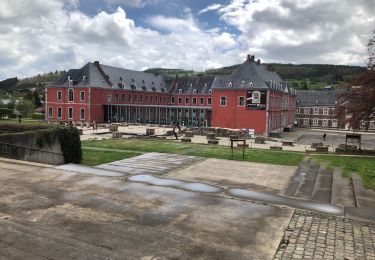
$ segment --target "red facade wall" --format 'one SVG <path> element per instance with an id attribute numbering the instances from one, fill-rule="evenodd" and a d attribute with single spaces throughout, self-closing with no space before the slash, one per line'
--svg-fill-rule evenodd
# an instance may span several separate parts
<path id="1" fill-rule="evenodd" d="M 265 132 L 266 128 L 266 110 L 247 110 L 245 106 L 239 106 L 238 101 L 238 97 L 242 96 L 246 98 L 247 90 L 214 90 L 212 98 L 212 126 L 215 127 L 230 128 L 239 129 L 243 128 L 254 129 L 256 133 L 261 133 Z M 221 96 L 227 97 L 227 102 L 226 106 L 221 106 L 220 102 Z"/>

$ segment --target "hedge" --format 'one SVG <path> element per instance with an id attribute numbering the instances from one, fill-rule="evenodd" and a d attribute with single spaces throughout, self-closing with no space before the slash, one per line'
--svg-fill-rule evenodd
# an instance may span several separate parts
<path id="1" fill-rule="evenodd" d="M 39 120 L 43 120 L 45 117 L 45 115 L 41 113 L 33 113 L 31 116 L 32 119 Z"/>

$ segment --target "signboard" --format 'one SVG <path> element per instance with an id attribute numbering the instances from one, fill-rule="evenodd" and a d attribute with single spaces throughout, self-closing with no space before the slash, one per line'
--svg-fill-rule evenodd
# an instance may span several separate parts
<path id="1" fill-rule="evenodd" d="M 248 90 L 250 91 L 247 91 L 246 108 L 249 110 L 264 110 L 266 109 L 267 91 L 252 90 Z"/>

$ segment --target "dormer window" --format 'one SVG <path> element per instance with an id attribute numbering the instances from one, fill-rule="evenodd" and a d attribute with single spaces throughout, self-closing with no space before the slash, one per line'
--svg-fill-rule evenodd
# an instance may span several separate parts
<path id="1" fill-rule="evenodd" d="M 153 85 L 156 83 L 153 81 L 150 83 Z"/>
<path id="2" fill-rule="evenodd" d="M 208 86 L 206 82 L 204 85 L 205 88 Z"/>
<path id="3" fill-rule="evenodd" d="M 190 82 L 189 87 L 192 87 L 194 85 L 191 83 Z"/>
<path id="4" fill-rule="evenodd" d="M 147 89 L 147 87 L 146 86 L 142 86 L 142 88 L 145 92 Z"/>
<path id="5" fill-rule="evenodd" d="M 197 92 L 197 90 L 195 89 L 193 89 L 193 94 L 196 94 Z"/>
<path id="6" fill-rule="evenodd" d="M 241 80 L 241 84 L 245 84 L 247 82 L 244 80 L 245 79 Z"/>
<path id="7" fill-rule="evenodd" d="M 123 77 L 121 75 L 119 79 L 121 81 L 123 81 Z"/>
<path id="8" fill-rule="evenodd" d="M 230 87 L 234 86 L 232 84 L 232 82 L 229 82 L 228 86 Z"/>
<path id="9" fill-rule="evenodd" d="M 130 80 L 133 82 L 135 82 L 135 79 L 133 78 Z"/>
<path id="10" fill-rule="evenodd" d="M 83 77 L 84 82 L 86 79 L 87 81 L 87 76 L 85 74 Z"/>
<path id="11" fill-rule="evenodd" d="M 212 89 L 209 89 L 208 92 L 210 94 L 212 94 Z"/>
<path id="12" fill-rule="evenodd" d="M 161 88 L 161 92 L 165 92 L 165 89 L 163 88 Z"/>
<path id="13" fill-rule="evenodd" d="M 179 89 L 178 93 L 181 94 L 182 94 L 182 89 Z"/>
<path id="14" fill-rule="evenodd" d="M 145 80 L 142 80 L 143 85 L 145 82 Z"/>
<path id="15" fill-rule="evenodd" d="M 252 87 L 254 86 L 252 81 L 251 83 L 250 81 L 249 86 Z"/>
<path id="16" fill-rule="evenodd" d="M 109 80 L 110 78 L 111 77 L 107 74 L 105 77 Z"/>
<path id="17" fill-rule="evenodd" d="M 126 87 L 125 86 L 124 83 L 118 83 L 118 87 L 122 89 Z"/>

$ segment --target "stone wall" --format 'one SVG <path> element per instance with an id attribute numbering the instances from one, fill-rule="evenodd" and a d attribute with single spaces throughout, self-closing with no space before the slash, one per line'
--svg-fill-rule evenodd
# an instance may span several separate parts
<path id="1" fill-rule="evenodd" d="M 38 139 L 38 135 L 33 134 L 29 132 L 30 133 L 20 133 L 0 135 L 0 156 L 16 159 L 22 160 L 42 163 L 56 165 L 64 164 L 64 156 L 58 138 L 54 138 L 49 142 L 44 143 L 41 147 L 37 144 Z"/>

